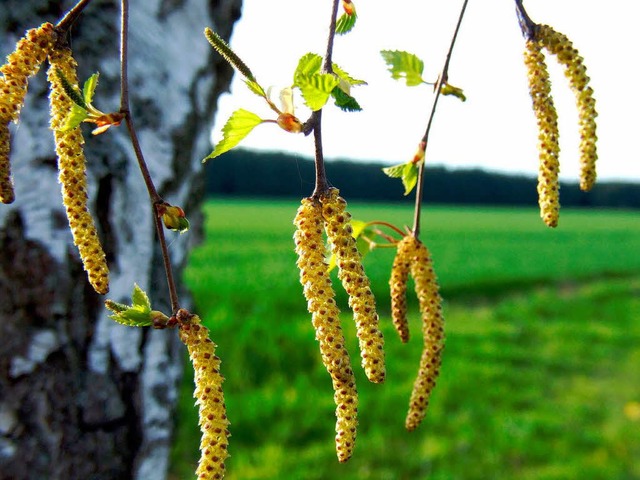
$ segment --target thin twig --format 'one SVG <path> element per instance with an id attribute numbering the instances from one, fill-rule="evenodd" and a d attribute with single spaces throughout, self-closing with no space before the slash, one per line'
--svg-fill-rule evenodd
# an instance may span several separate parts
<path id="1" fill-rule="evenodd" d="M 527 40 L 531 40 L 535 38 L 538 27 L 531 19 L 525 9 L 523 5 L 523 0 L 515 0 L 516 8 L 516 13 L 518 17 L 519 24 L 523 35 Z"/>
<path id="2" fill-rule="evenodd" d="M 313 196 L 319 196 L 329 188 L 326 172 L 322 147 L 321 121 L 322 117 L 322 109 L 312 113 L 310 120 L 304 125 L 310 125 L 314 132 L 315 152 L 315 164 L 316 174 L 315 187 Z M 323 64 L 323 71 L 326 73 L 332 73 L 332 56 L 336 27 L 337 12 L 341 0 L 333 0 L 332 12 L 326 51 Z M 305 127 L 305 134 L 307 134 L 308 127 Z"/>
<path id="3" fill-rule="evenodd" d="M 128 34 L 129 4 L 128 0 L 121 0 L 121 73 L 121 93 L 120 112 L 125 116 L 125 120 L 137 161 L 147 189 L 151 202 L 154 223 L 160 245 L 169 291 L 172 313 L 177 312 L 180 307 L 173 271 L 164 233 L 164 227 L 161 221 L 158 207 L 164 203 L 163 199 L 158 193 L 152 179 L 141 148 L 131 114 L 129 102 L 128 69 Z"/>
<path id="4" fill-rule="evenodd" d="M 448 81 L 448 71 L 453 49 L 455 45 L 461 24 L 469 0 L 464 0 L 458 20 L 443 67 L 435 86 L 435 96 L 426 129 L 422 140 L 425 146 L 425 152 L 428 145 L 428 141 L 439 98 L 441 94 L 441 86 Z M 417 239 L 419 236 L 420 226 L 421 208 L 424 186 L 424 172 L 426 161 L 423 161 L 419 167 L 416 194 L 416 200 L 414 214 L 414 219 L 412 233 Z"/>
<path id="5" fill-rule="evenodd" d="M 77 19 L 91 0 L 80 0 L 72 9 L 68 11 L 65 15 L 56 25 L 56 29 L 60 32 L 64 33 L 64 32 L 68 31 L 71 26 Z"/>

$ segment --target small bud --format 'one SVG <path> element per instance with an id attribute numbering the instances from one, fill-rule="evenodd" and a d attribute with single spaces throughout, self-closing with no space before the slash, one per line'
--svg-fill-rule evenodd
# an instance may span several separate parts
<path id="1" fill-rule="evenodd" d="M 283 113 L 278 116 L 277 120 L 277 124 L 284 130 L 291 133 L 299 133 L 302 131 L 303 127 L 302 123 L 291 113 Z"/>

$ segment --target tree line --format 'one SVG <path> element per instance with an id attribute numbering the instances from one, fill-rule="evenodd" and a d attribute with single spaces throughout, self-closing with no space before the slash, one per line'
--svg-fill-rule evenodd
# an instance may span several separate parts
<path id="1" fill-rule="evenodd" d="M 237 149 L 227 153 L 222 157 L 208 163 L 206 169 L 206 196 L 218 196 L 300 198 L 309 195 L 314 187 L 314 165 L 311 159 L 286 153 L 264 152 Z M 426 166 L 424 200 L 429 203 L 460 205 L 537 206 L 537 179 L 531 176 L 517 175 L 491 172 L 480 169 L 450 169 L 440 166 Z M 414 202 L 413 196 L 404 197 L 402 183 L 383 174 L 381 164 L 370 162 L 355 162 L 347 160 L 334 160 L 327 163 L 329 180 L 340 186 L 341 195 L 352 200 L 391 202 Z M 640 208 L 640 184 L 629 182 L 598 182 L 590 193 L 581 192 L 577 183 L 561 182 L 561 204 L 566 207 L 585 207 Z"/>

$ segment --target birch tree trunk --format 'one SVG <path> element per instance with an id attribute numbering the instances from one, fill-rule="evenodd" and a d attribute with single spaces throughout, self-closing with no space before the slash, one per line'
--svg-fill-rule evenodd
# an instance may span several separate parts
<path id="1" fill-rule="evenodd" d="M 103 306 L 104 299 L 92 291 L 72 241 L 62 203 L 49 120 L 45 72 L 41 71 L 31 82 L 19 125 L 12 125 L 12 169 L 17 201 L 0 209 L 0 479 L 165 479 L 172 431 L 172 417 L 184 353 L 175 331 L 128 328 L 110 321 Z M 229 87 L 231 71 L 220 57 L 216 57 L 201 32 L 210 25 L 227 39 L 240 12 L 241 0 L 131 0 L 130 73 L 132 113 L 152 176 L 165 200 L 184 208 L 193 226 L 199 224 L 197 214 L 203 182 L 201 159 L 210 151 L 209 134 L 218 95 Z M 150 294 L 155 309 L 169 311 L 166 282 L 153 227 L 150 203 L 123 126 L 96 137 L 85 134 L 90 202 L 111 269 L 110 299 L 127 303 L 135 281 Z M 119 1 L 93 0 L 71 31 L 71 43 L 82 80 L 98 70 L 101 74 L 95 104 L 105 112 L 119 109 Z M 56 22 L 73 1 L 3 0 L 0 10 L 0 57 L 5 58 L 25 31 L 45 21 Z M 178 278 L 197 227 L 188 234 L 169 240 Z"/>

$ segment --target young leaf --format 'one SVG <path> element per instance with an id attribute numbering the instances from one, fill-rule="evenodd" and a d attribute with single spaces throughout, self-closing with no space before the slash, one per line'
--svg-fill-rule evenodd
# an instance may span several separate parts
<path id="1" fill-rule="evenodd" d="M 407 86 L 416 86 L 426 82 L 422 78 L 424 67 L 423 61 L 415 55 L 404 51 L 396 51 L 384 50 L 380 52 L 382 56 L 389 68 L 388 69 L 391 74 L 393 79 L 398 79 L 405 78 Z"/>
<path id="2" fill-rule="evenodd" d="M 405 165 L 403 172 L 402 179 L 403 186 L 406 188 L 404 194 L 405 196 L 409 194 L 417 184 L 418 174 L 419 169 L 416 163 L 410 162 Z"/>
<path id="3" fill-rule="evenodd" d="M 209 159 L 212 159 L 230 150 L 236 146 L 258 125 L 264 121 L 257 115 L 244 109 L 240 109 L 232 113 L 232 114 L 223 128 L 223 138 L 215 147 L 211 154 L 204 159 L 203 162 Z"/>
<path id="4" fill-rule="evenodd" d="M 296 79 L 295 84 L 300 90 L 306 105 L 313 111 L 321 109 L 326 103 L 334 88 L 338 86 L 340 80 L 332 74 L 315 74 L 313 75 L 299 75 Z"/>
<path id="5" fill-rule="evenodd" d="M 132 294 L 132 306 L 140 309 L 144 311 L 151 310 L 151 306 L 150 301 L 146 293 L 136 284 L 134 284 L 134 288 Z"/>
<path id="6" fill-rule="evenodd" d="M 394 178 L 401 178 L 405 190 L 404 195 L 408 195 L 416 185 L 418 177 L 418 164 L 412 161 L 405 163 L 381 169 L 388 176 Z"/>
<path id="7" fill-rule="evenodd" d="M 350 15 L 346 13 L 342 14 L 336 23 L 336 34 L 343 35 L 351 31 L 354 27 L 358 16 L 354 13 Z"/>
<path id="8" fill-rule="evenodd" d="M 98 84 L 99 74 L 100 73 L 96 73 L 89 77 L 86 81 L 83 86 L 83 97 L 85 104 L 89 105 L 92 103 L 95 90 Z"/>
<path id="9" fill-rule="evenodd" d="M 312 53 L 307 53 L 300 58 L 298 64 L 294 73 L 294 84 L 296 84 L 296 80 L 298 76 L 309 76 L 314 74 L 319 73 L 322 65 L 322 58 L 320 55 Z"/>
<path id="10" fill-rule="evenodd" d="M 362 110 L 361 106 L 358 103 L 355 98 L 348 94 L 343 91 L 340 87 L 341 86 L 337 86 L 332 90 L 331 94 L 335 101 L 335 105 L 338 106 L 341 110 L 349 112 L 360 111 Z"/>
<path id="11" fill-rule="evenodd" d="M 466 97 L 464 94 L 462 89 L 454 86 L 447 83 L 443 83 L 439 92 L 443 95 L 451 95 L 456 97 L 462 101 L 466 101 Z"/>
<path id="12" fill-rule="evenodd" d="M 403 173 L 404 168 L 406 164 L 407 163 L 403 163 L 401 164 L 389 167 L 382 168 L 383 172 L 388 176 L 392 178 L 401 178 Z"/>
<path id="13" fill-rule="evenodd" d="M 132 305 L 129 306 L 109 300 L 105 302 L 105 307 L 113 312 L 110 318 L 119 323 L 129 326 L 135 326 L 139 327 L 152 325 L 156 317 L 167 317 L 160 312 L 152 311 L 148 296 L 136 283 L 132 293 Z"/>
<path id="14" fill-rule="evenodd" d="M 260 85 L 255 81 L 249 80 L 245 80 L 245 83 L 250 90 L 255 94 L 266 99 L 267 95 L 265 91 L 261 85 Z"/>
<path id="15" fill-rule="evenodd" d="M 367 81 L 356 79 L 352 77 L 335 63 L 333 63 L 332 66 L 333 72 L 343 81 L 352 86 L 363 85 L 367 85 Z"/>
<path id="16" fill-rule="evenodd" d="M 89 117 L 88 111 L 84 108 L 74 103 L 63 127 L 60 131 L 64 133 L 74 129 L 80 125 L 83 121 Z"/>

